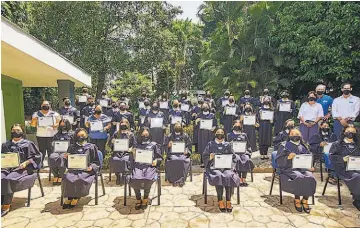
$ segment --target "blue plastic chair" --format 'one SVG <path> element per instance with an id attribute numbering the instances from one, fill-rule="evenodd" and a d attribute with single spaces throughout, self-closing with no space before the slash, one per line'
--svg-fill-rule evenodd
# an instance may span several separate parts
<path id="1" fill-rule="evenodd" d="M 338 202 L 340 206 L 342 204 L 341 197 L 340 182 L 340 178 L 335 172 L 332 164 L 330 158 L 330 154 L 328 153 L 324 153 L 323 156 L 325 164 L 325 167 L 328 173 L 322 194 L 324 197 L 325 193 L 329 179 L 331 175 L 331 173 L 335 175 L 337 180 L 338 196 Z"/>

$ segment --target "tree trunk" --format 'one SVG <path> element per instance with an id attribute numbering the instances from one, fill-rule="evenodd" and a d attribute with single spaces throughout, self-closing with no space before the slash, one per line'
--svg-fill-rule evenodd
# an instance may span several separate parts
<path id="1" fill-rule="evenodd" d="M 101 97 L 101 93 L 104 88 L 105 84 L 105 82 L 106 72 L 104 71 L 100 71 L 98 74 L 98 80 L 96 92 L 96 98 L 94 99 L 97 99 Z"/>

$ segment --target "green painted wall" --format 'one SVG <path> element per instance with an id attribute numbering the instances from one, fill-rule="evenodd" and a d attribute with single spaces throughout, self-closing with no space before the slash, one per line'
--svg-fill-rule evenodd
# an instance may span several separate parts
<path id="1" fill-rule="evenodd" d="M 25 124 L 24 115 L 24 109 L 23 94 L 22 81 L 3 75 L 1 75 L 1 86 L 3 94 L 4 113 L 5 119 L 6 133 L 7 139 L 10 139 L 10 129 L 12 125 L 16 123 Z"/>

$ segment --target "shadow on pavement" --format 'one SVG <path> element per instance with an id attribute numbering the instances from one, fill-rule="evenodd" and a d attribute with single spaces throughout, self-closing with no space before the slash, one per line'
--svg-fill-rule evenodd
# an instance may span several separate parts
<path id="1" fill-rule="evenodd" d="M 138 214 L 144 213 L 144 211 L 143 209 L 137 210 L 135 210 L 135 206 L 136 200 L 135 196 L 127 196 L 127 204 L 128 205 L 124 206 L 124 198 L 123 196 L 119 196 L 114 199 L 114 204 L 113 208 L 115 208 L 119 213 L 123 215 Z M 149 209 L 149 206 L 148 207 Z"/>
<path id="2" fill-rule="evenodd" d="M 58 201 L 48 203 L 46 204 L 44 209 L 41 212 L 41 213 L 50 212 L 50 213 L 55 215 L 62 214 L 69 214 L 82 211 L 84 206 L 88 204 L 91 200 L 91 197 L 89 196 L 85 197 L 82 197 L 74 208 L 70 209 L 62 209 L 62 207 L 60 204 L 60 199 L 56 200 Z M 65 203 L 65 198 L 64 201 Z"/>

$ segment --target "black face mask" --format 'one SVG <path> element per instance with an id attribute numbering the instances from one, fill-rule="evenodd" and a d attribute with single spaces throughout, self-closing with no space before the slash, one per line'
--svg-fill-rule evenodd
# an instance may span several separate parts
<path id="1" fill-rule="evenodd" d="M 229 99 L 229 102 L 232 103 L 234 102 L 234 99 Z"/>
<path id="2" fill-rule="evenodd" d="M 330 130 L 329 128 L 322 128 L 322 131 L 327 132 L 331 131 Z"/>
<path id="3" fill-rule="evenodd" d="M 146 142 L 150 140 L 150 137 L 148 136 L 141 136 L 141 138 L 142 142 Z"/>
<path id="4" fill-rule="evenodd" d="M 14 138 L 22 138 L 23 136 L 23 132 L 11 132 L 11 136 L 12 140 Z"/>
<path id="5" fill-rule="evenodd" d="M 225 96 L 229 96 L 231 94 L 229 93 L 225 93 Z"/>
<path id="6" fill-rule="evenodd" d="M 309 97 L 308 100 L 309 101 L 315 101 L 317 99 L 313 97 Z"/>
<path id="7" fill-rule="evenodd" d="M 286 129 L 290 130 L 295 128 L 295 126 L 291 125 L 290 125 L 286 127 L 288 128 Z"/>
<path id="8" fill-rule="evenodd" d="M 104 96 L 107 94 L 105 93 L 100 94 L 103 96 Z"/>
<path id="9" fill-rule="evenodd" d="M 125 111 L 127 109 L 124 107 L 120 107 L 121 112 L 122 111 Z"/>
<path id="10" fill-rule="evenodd" d="M 290 96 L 288 94 L 284 94 L 283 93 L 282 98 L 288 98 Z"/>
<path id="11" fill-rule="evenodd" d="M 250 92 L 245 92 L 245 95 L 250 95 Z"/>
<path id="12" fill-rule="evenodd" d="M 160 108 L 157 106 L 152 106 L 152 108 L 155 112 L 156 111 Z"/>
<path id="13" fill-rule="evenodd" d="M 177 104 L 172 105 L 175 107 L 173 108 L 178 108 L 180 106 Z"/>
<path id="14" fill-rule="evenodd" d="M 116 108 L 119 107 L 115 104 L 112 105 L 113 108 Z"/>
<path id="15" fill-rule="evenodd" d="M 354 133 L 350 132 L 346 132 L 345 131 L 344 136 L 349 139 L 353 139 L 355 135 Z"/>
<path id="16" fill-rule="evenodd" d="M 142 97 L 146 97 L 146 94 L 142 94 Z"/>
<path id="17" fill-rule="evenodd" d="M 60 131 L 65 131 L 65 129 L 66 131 L 65 126 L 59 126 L 58 129 Z"/>
<path id="18" fill-rule="evenodd" d="M 66 101 L 63 103 L 67 106 L 70 106 L 71 102 L 70 104 L 70 101 Z"/>
<path id="19" fill-rule="evenodd" d="M 89 106 L 92 106 L 96 103 L 93 102 L 89 102 Z"/>
<path id="20" fill-rule="evenodd" d="M 50 107 L 46 105 L 45 105 L 41 107 L 43 111 L 44 110 L 47 111 L 48 109 L 49 111 Z"/>
<path id="21" fill-rule="evenodd" d="M 241 131 L 242 130 L 241 126 L 235 126 L 232 128 L 236 131 Z"/>
<path id="22" fill-rule="evenodd" d="M 265 105 L 269 105 L 271 103 L 269 101 L 265 101 L 264 104 Z"/>
<path id="23" fill-rule="evenodd" d="M 94 113 L 98 115 L 99 115 L 103 112 L 100 110 L 95 110 Z"/>
<path id="24" fill-rule="evenodd" d="M 126 125 L 120 125 L 120 129 L 123 130 L 127 130 L 128 128 L 128 126 Z"/>
<path id="25" fill-rule="evenodd" d="M 226 136 L 223 134 L 216 134 L 216 136 L 215 134 L 216 138 L 220 140 L 224 138 Z"/>
<path id="26" fill-rule="evenodd" d="M 321 95 L 320 96 L 324 94 L 324 91 L 317 91 L 317 93 L 316 91 L 317 95 Z"/>
<path id="27" fill-rule="evenodd" d="M 78 136 L 76 140 L 78 141 L 76 142 L 82 143 L 86 141 L 87 139 L 87 137 L 79 136 L 81 137 Z"/>
<path id="28" fill-rule="evenodd" d="M 299 142 L 301 139 L 301 137 L 299 136 L 289 136 L 290 141 L 297 142 Z"/>
<path id="29" fill-rule="evenodd" d="M 175 127 L 174 130 L 176 133 L 180 133 L 182 130 L 182 128 L 180 127 Z"/>
<path id="30" fill-rule="evenodd" d="M 146 107 L 150 105 L 150 103 L 146 102 L 144 102 L 144 106 L 146 106 Z"/>
<path id="31" fill-rule="evenodd" d="M 206 97 L 209 98 L 211 97 L 211 94 L 207 94 Z"/>
<path id="32" fill-rule="evenodd" d="M 345 95 L 349 95 L 350 94 L 350 90 L 346 89 L 347 90 L 343 90 L 343 94 Z"/>
<path id="33" fill-rule="evenodd" d="M 268 95 L 270 93 L 268 92 L 263 92 L 264 95 Z"/>

